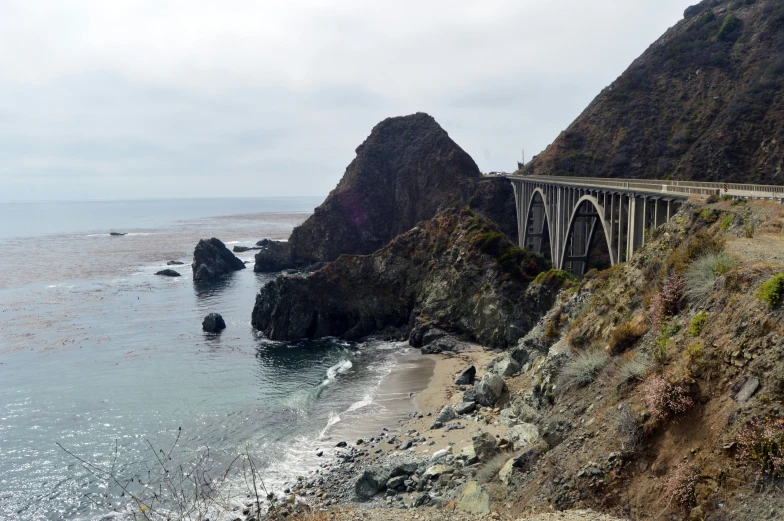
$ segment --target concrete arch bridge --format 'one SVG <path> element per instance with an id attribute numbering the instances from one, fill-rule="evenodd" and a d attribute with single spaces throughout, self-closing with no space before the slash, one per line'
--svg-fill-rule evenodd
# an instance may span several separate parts
<path id="1" fill-rule="evenodd" d="M 568 271 L 579 276 L 583 275 L 589 266 L 608 267 L 628 260 L 645 244 L 646 236 L 645 231 L 657 227 L 670 219 L 689 196 L 727 195 L 737 198 L 771 199 L 780 202 L 784 201 L 784 186 L 711 183 L 685 181 L 635 180 L 577 177 L 518 176 L 506 176 L 512 182 L 516 201 L 519 246 L 550 258 L 554 268 Z"/>

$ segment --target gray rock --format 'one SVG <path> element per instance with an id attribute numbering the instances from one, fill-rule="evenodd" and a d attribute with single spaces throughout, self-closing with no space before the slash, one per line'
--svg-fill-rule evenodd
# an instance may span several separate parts
<path id="1" fill-rule="evenodd" d="M 447 449 L 442 449 L 432 454 L 429 460 L 431 464 L 443 463 L 451 455 L 451 451 Z"/>
<path id="2" fill-rule="evenodd" d="M 541 454 L 539 450 L 535 447 L 531 447 L 514 457 L 514 465 L 519 468 L 526 472 L 532 469 L 538 460 Z"/>
<path id="3" fill-rule="evenodd" d="M 255 256 L 254 272 L 264 273 L 281 271 L 296 268 L 297 264 L 292 256 L 291 247 L 288 242 L 276 241 L 268 241 Z"/>
<path id="4" fill-rule="evenodd" d="M 434 421 L 436 422 L 433 422 L 429 428 L 431 429 L 429 430 L 434 430 L 439 429 L 443 427 L 443 423 L 439 421 Z"/>
<path id="5" fill-rule="evenodd" d="M 414 507 L 419 507 L 424 506 L 431 502 L 431 498 L 428 494 L 424 493 L 418 496 L 414 502 Z"/>
<path id="6" fill-rule="evenodd" d="M 473 448 L 475 456 L 481 460 L 486 460 L 497 452 L 498 448 L 498 442 L 494 437 L 487 433 L 483 432 L 473 440 Z"/>
<path id="7" fill-rule="evenodd" d="M 260 249 L 259 247 L 249 247 L 237 245 L 235 245 L 232 250 L 235 252 L 239 253 Z"/>
<path id="8" fill-rule="evenodd" d="M 478 404 L 486 406 L 493 406 L 499 399 L 505 387 L 504 379 L 496 374 L 485 374 L 481 381 L 475 385 L 474 389 L 476 394 L 475 400 Z"/>
<path id="9" fill-rule="evenodd" d="M 201 239 L 194 250 L 194 259 L 192 264 L 194 280 L 205 281 L 215 279 L 238 270 L 245 269 L 245 264 L 230 252 L 223 242 L 216 238 L 212 238 L 208 240 Z"/>
<path id="10" fill-rule="evenodd" d="M 356 497 L 361 500 L 366 500 L 370 499 L 376 494 L 386 488 L 386 484 L 390 478 L 389 472 L 385 469 L 381 467 L 372 467 L 364 470 L 354 482 L 354 489 Z"/>
<path id="11" fill-rule="evenodd" d="M 438 477 L 443 474 L 453 472 L 453 468 L 447 465 L 441 464 L 437 464 L 429 467 L 424 471 L 423 476 L 424 479 L 433 479 Z"/>
<path id="12" fill-rule="evenodd" d="M 472 402 L 464 402 L 459 404 L 454 407 L 455 412 L 460 415 L 466 414 L 472 412 L 476 406 L 476 402 L 470 401 Z"/>
<path id="13" fill-rule="evenodd" d="M 502 410 L 500 415 L 501 423 L 507 427 L 511 427 L 523 423 L 538 423 L 541 419 L 541 415 L 532 407 L 519 399 L 516 399 L 511 402 L 509 406 Z"/>
<path id="14" fill-rule="evenodd" d="M 484 514 L 490 511 L 490 497 L 485 487 L 474 481 L 469 481 L 464 487 L 456 505 L 457 509 L 461 511 L 473 514 Z"/>
<path id="15" fill-rule="evenodd" d="M 505 355 L 493 361 L 490 370 L 494 373 L 504 378 L 510 377 L 520 371 L 522 365 L 509 355 Z"/>
<path id="16" fill-rule="evenodd" d="M 456 418 L 457 414 L 453 408 L 449 406 L 445 406 L 436 417 L 436 421 L 443 423 L 446 423 Z"/>
<path id="17" fill-rule="evenodd" d="M 267 246 L 270 242 L 270 240 L 265 238 L 266 239 L 259 240 L 255 245 L 259 247 L 263 247 Z"/>
<path id="18" fill-rule="evenodd" d="M 206 332 L 217 333 L 226 328 L 226 325 L 221 315 L 217 313 L 211 313 L 206 316 L 202 323 L 203 330 Z"/>
<path id="19" fill-rule="evenodd" d="M 508 432 L 508 438 L 515 443 L 515 447 L 526 447 L 535 443 L 540 439 L 539 430 L 535 424 L 524 423 L 511 427 Z"/>
<path id="20" fill-rule="evenodd" d="M 459 374 L 454 381 L 454 385 L 470 385 L 474 383 L 476 372 L 476 368 L 472 365 L 470 365 Z"/>
<path id="21" fill-rule="evenodd" d="M 407 476 L 402 475 L 400 476 L 392 477 L 387 481 L 386 486 L 387 490 L 397 490 L 403 485 L 407 478 Z"/>
<path id="22" fill-rule="evenodd" d="M 155 275 L 171 277 L 180 277 L 181 275 L 177 271 L 170 269 L 167 269 L 156 272 Z"/>
<path id="23" fill-rule="evenodd" d="M 464 392 L 463 395 L 463 401 L 464 403 L 471 402 L 476 402 L 476 391 L 474 387 L 472 387 Z"/>
<path id="24" fill-rule="evenodd" d="M 180 261 L 171 260 L 167 262 L 167 265 L 183 265 L 184 263 Z"/>
<path id="25" fill-rule="evenodd" d="M 475 463 L 479 460 L 477 455 L 472 444 L 463 448 L 459 456 L 465 461 L 466 465 L 471 465 Z"/>
<path id="26" fill-rule="evenodd" d="M 437 354 L 446 351 L 454 351 L 460 341 L 454 337 L 447 335 L 421 347 L 422 354 Z"/>
<path id="27" fill-rule="evenodd" d="M 757 378 L 753 377 L 748 379 L 740 390 L 735 397 L 736 402 L 741 405 L 748 401 L 753 395 L 759 387 L 760 382 Z"/>

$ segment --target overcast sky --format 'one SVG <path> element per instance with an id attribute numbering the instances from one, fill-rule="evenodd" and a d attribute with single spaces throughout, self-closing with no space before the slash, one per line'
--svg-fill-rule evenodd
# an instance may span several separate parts
<path id="1" fill-rule="evenodd" d="M 328 1 L 274 0 L 0 0 L 0 201 L 172 197 L 325 195 L 332 189 L 374 125 L 385 117 L 423 111 L 431 114 L 485 171 L 513 171 L 524 147 L 528 158 L 542 150 L 580 113 L 583 108 L 697 0 L 332 0 Z"/>

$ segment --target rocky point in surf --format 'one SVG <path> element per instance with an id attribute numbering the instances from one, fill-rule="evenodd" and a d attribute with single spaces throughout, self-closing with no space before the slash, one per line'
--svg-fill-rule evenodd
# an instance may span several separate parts
<path id="1" fill-rule="evenodd" d="M 472 158 L 450 138 L 446 131 L 429 114 L 417 113 L 412 115 L 385 119 L 373 128 L 370 135 L 356 150 L 356 155 L 336 187 L 308 220 L 294 229 L 288 242 L 269 242 L 256 257 L 255 272 L 269 272 L 333 260 L 344 254 L 369 254 L 384 246 L 396 236 L 413 228 L 418 222 L 432 218 L 441 209 L 460 200 L 496 221 L 503 232 L 515 241 L 517 228 L 512 187 L 506 180 L 501 178 L 484 178 Z"/>
<path id="2" fill-rule="evenodd" d="M 193 280 L 207 281 L 223 276 L 234 271 L 240 270 L 245 268 L 245 264 L 239 259 L 217 238 L 201 239 L 194 250 L 194 259 L 192 264 L 193 272 Z"/>
<path id="3" fill-rule="evenodd" d="M 293 340 L 334 336 L 347 339 L 356 339 L 385 330 L 400 338 L 413 337 L 412 344 L 420 343 L 424 331 L 435 328 L 476 339 L 487 346 L 504 347 L 515 344 L 539 318 L 540 311 L 552 301 L 551 289 L 527 283 L 545 267 L 545 259 L 517 248 L 501 233 L 493 222 L 464 206 L 444 211 L 395 238 L 391 243 L 371 255 L 344 255 L 310 276 L 280 276 L 264 286 L 257 297 L 251 324 L 273 340 Z"/>

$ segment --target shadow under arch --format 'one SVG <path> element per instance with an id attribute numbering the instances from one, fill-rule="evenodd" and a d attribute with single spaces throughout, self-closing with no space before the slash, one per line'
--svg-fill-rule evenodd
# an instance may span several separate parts
<path id="1" fill-rule="evenodd" d="M 604 208 L 593 195 L 584 195 L 577 202 L 570 215 L 569 224 L 562 249 L 560 269 L 567 271 L 578 276 L 584 275 L 593 255 L 595 260 L 601 260 L 597 258 L 606 255 L 610 266 L 615 265 L 617 261 L 611 246 L 611 232 L 604 217 L 605 213 Z M 604 267 L 602 263 L 598 263 L 597 267 Z M 607 249 L 602 252 L 603 247 Z"/>
<path id="2" fill-rule="evenodd" d="M 526 208 L 526 215 L 523 247 L 527 250 L 541 255 L 548 260 L 552 261 L 553 256 L 550 228 L 551 222 L 545 194 L 540 188 L 536 188 L 532 194 L 531 198 Z"/>

